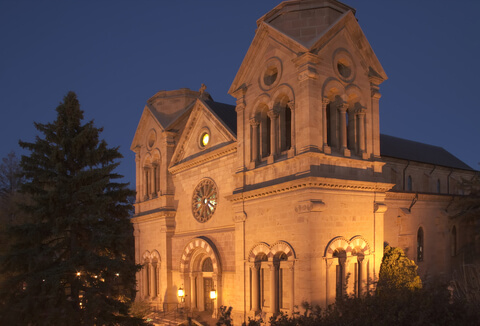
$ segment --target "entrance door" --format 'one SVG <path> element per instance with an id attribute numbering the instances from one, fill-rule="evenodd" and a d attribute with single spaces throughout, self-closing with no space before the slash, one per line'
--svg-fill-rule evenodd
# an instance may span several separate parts
<path id="1" fill-rule="evenodd" d="M 212 312 L 213 310 L 213 301 L 214 300 L 210 299 L 210 291 L 212 290 L 213 286 L 212 278 L 203 278 L 204 284 L 204 310 Z"/>

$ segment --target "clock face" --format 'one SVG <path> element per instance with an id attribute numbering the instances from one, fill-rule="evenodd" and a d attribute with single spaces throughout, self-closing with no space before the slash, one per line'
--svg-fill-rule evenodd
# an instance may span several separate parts
<path id="1" fill-rule="evenodd" d="M 199 183 L 195 189 L 192 200 L 192 212 L 196 220 L 202 223 L 208 221 L 213 215 L 215 211 L 217 204 L 218 198 L 218 194 L 217 189 L 215 184 L 212 180 L 208 179 L 204 179 Z"/>

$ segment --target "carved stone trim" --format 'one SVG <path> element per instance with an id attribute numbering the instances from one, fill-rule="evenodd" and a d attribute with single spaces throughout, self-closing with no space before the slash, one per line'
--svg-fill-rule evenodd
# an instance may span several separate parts
<path id="1" fill-rule="evenodd" d="M 302 201 L 298 202 L 295 208 L 295 212 L 298 213 L 319 212 L 323 212 L 326 208 L 326 204 L 321 200 L 305 200 L 307 201 Z"/>
<path id="2" fill-rule="evenodd" d="M 234 202 L 245 200 L 250 200 L 288 192 L 308 188 L 330 189 L 339 190 L 348 190 L 372 192 L 386 192 L 391 188 L 391 184 L 387 183 L 368 182 L 348 180 L 349 181 L 344 180 L 320 177 L 308 177 L 303 179 L 295 180 L 253 190 L 228 196 L 226 196 L 226 199 Z"/>

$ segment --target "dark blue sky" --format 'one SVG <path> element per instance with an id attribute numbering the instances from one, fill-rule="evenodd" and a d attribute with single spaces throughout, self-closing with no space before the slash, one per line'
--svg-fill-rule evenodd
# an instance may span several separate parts
<path id="1" fill-rule="evenodd" d="M 69 90 L 76 91 L 87 119 L 94 119 L 96 125 L 104 127 L 103 136 L 111 146 L 118 146 L 125 157 L 118 171 L 134 184 L 134 156 L 129 148 L 146 100 L 160 90 L 170 90 L 185 87 L 197 90 L 203 82 L 216 101 L 234 104 L 234 99 L 226 94 L 254 35 L 256 20 L 278 4 L 279 0 L 252 0 L 128 1 L 0 0 L 0 140 L 0 158 L 12 150 L 21 155 L 18 140 L 33 141 L 36 133 L 32 122 L 49 122 L 55 119 L 55 108 Z M 480 161 L 480 109 L 478 105 L 480 69 L 479 59 L 480 49 L 480 0 L 424 0 L 420 1 L 344 0 L 347 4 L 357 9 L 356 17 L 389 78 L 381 87 L 382 98 L 380 104 L 381 132 L 392 135 L 443 147 L 475 169 Z"/>

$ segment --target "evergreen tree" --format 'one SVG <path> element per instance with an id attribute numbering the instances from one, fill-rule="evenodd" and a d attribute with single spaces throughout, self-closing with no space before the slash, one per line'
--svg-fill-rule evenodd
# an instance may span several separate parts
<path id="1" fill-rule="evenodd" d="M 117 148 L 109 148 L 105 141 L 98 139 L 102 129 L 94 127 L 93 121 L 83 123 L 83 114 L 75 93 L 69 92 L 57 108 L 57 119 L 52 123 L 35 123 L 35 127 L 41 134 L 32 143 L 20 141 L 20 146 L 30 151 L 30 155 L 21 157 L 21 166 L 25 180 L 20 191 L 29 197 L 29 202 L 22 205 L 22 209 L 29 215 L 28 222 L 13 226 L 10 231 L 14 245 L 1 260 L 2 272 L 8 277 L 0 286 L 0 319 L 6 325 L 89 325 L 142 324 L 141 320 L 132 318 L 127 315 L 129 299 L 135 294 L 135 273 L 138 269 L 129 253 L 133 244 L 133 230 L 129 220 L 132 207 L 127 198 L 134 194 L 125 183 L 116 182 L 122 177 L 114 172 L 121 155 Z"/>
<path id="2" fill-rule="evenodd" d="M 422 288 L 422 282 L 417 273 L 418 266 L 411 260 L 407 257 L 402 249 L 394 247 L 386 246 L 384 249 L 384 254 L 380 268 L 378 285 L 376 290 L 380 293 L 387 293 L 397 295 L 396 291 L 408 290 L 413 291 Z"/>

